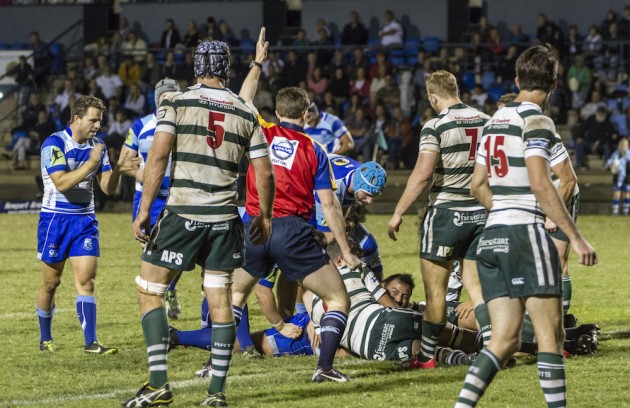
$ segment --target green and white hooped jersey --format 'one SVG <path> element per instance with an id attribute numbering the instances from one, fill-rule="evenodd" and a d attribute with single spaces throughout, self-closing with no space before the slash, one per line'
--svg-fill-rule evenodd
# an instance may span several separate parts
<path id="1" fill-rule="evenodd" d="M 226 88 L 211 88 L 201 84 L 197 84 L 188 88 L 185 92 L 177 93 L 163 100 L 156 115 L 158 121 L 155 132 L 166 132 L 177 136 L 172 152 L 171 181 L 166 209 L 178 215 L 194 221 L 215 223 L 232 219 L 238 217 L 236 184 L 239 163 L 244 153 L 251 159 L 268 156 L 268 146 L 256 116 L 240 97 Z"/>
<path id="2" fill-rule="evenodd" d="M 369 358 L 368 347 L 371 333 L 377 318 L 387 309 L 375 301 L 385 294 L 385 289 L 381 288 L 380 283 L 365 264 L 363 278 L 359 270 L 352 271 L 346 266 L 338 268 L 350 298 L 350 309 L 346 329 L 340 343 L 343 347 L 365 358 Z M 313 307 L 312 320 L 315 325 L 319 326 L 324 313 L 321 299 L 313 295 Z"/>
<path id="3" fill-rule="evenodd" d="M 433 183 L 429 199 L 431 206 L 463 211 L 472 211 L 484 208 L 470 194 L 470 186 L 475 163 L 475 157 L 478 145 L 484 126 L 490 117 L 484 113 L 460 103 L 443 110 L 437 117 L 427 122 L 420 133 L 420 152 L 433 152 L 440 155 L 433 176 Z"/>
<path id="4" fill-rule="evenodd" d="M 550 161 L 553 147 L 557 144 L 555 125 L 552 120 L 543 114 L 539 106 L 529 102 L 512 102 L 496 112 L 484 128 L 483 135 L 477 154 L 476 163 L 487 166 L 488 180 L 492 193 L 492 206 L 485 228 L 501 225 L 515 225 L 544 223 L 545 215 L 531 190 L 528 172 L 525 163 L 526 158 L 538 156 Z"/>

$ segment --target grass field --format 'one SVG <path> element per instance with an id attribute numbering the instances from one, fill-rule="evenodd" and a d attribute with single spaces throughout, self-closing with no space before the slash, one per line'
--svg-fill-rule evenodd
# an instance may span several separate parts
<path id="1" fill-rule="evenodd" d="M 57 295 L 57 311 L 53 325 L 53 335 L 59 351 L 54 354 L 38 352 L 39 333 L 34 304 L 35 294 L 39 281 L 39 264 L 36 258 L 36 215 L 0 215 L 0 275 L 4 290 L 0 307 L 0 406 L 71 407 L 113 407 L 136 391 L 147 378 L 146 354 L 139 319 L 133 280 L 139 270 L 140 247 L 132 238 L 129 215 L 100 213 L 101 253 L 96 289 L 98 304 L 98 332 L 100 342 L 121 348 L 119 355 L 98 357 L 83 354 L 83 337 L 75 312 L 75 292 L 69 265 Z M 425 371 L 401 371 L 391 362 L 369 362 L 349 357 L 337 360 L 336 367 L 357 380 L 347 384 L 314 384 L 310 380 L 316 361 L 315 357 L 266 358 L 260 361 L 245 360 L 236 355 L 231 368 L 227 389 L 230 406 L 253 407 L 360 407 L 403 406 L 453 407 L 467 368 L 456 367 Z M 602 329 L 599 352 L 595 357 L 576 357 L 567 360 L 569 404 L 575 407 L 611 407 L 630 406 L 630 283 L 626 275 L 630 219 L 599 216 L 582 216 L 578 222 L 586 237 L 598 249 L 599 265 L 593 268 L 580 267 L 572 258 L 573 296 L 572 312 L 583 322 L 598 323 Z M 516 367 L 500 373 L 482 400 L 481 407 L 545 407 L 544 400 L 538 383 L 535 358 L 522 358 Z M 414 217 L 407 216 L 397 243 L 386 238 L 387 217 L 371 215 L 366 223 L 379 241 L 386 273 L 413 272 L 418 284 L 412 299 L 419 300 L 423 295 L 417 263 L 417 235 Z M 175 395 L 175 406 L 194 406 L 200 403 L 206 393 L 207 381 L 195 378 L 194 373 L 208 357 L 204 350 L 174 350 L 169 356 L 169 376 Z M 200 297 L 198 272 L 193 272 L 182 277 L 178 288 L 183 310 L 181 318 L 173 325 L 183 329 L 198 329 Z M 254 303 L 250 306 L 253 330 L 267 328 Z"/>

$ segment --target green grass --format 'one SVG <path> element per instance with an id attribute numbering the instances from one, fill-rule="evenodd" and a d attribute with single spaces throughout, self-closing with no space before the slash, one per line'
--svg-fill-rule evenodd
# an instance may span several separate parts
<path id="1" fill-rule="evenodd" d="M 0 274 L 4 289 L 0 309 L 0 406 L 112 407 L 135 392 L 147 378 L 147 363 L 134 289 L 134 278 L 139 270 L 140 246 L 133 240 L 128 214 L 99 214 L 102 253 L 96 287 L 99 341 L 121 348 L 119 355 L 98 357 L 83 354 L 83 337 L 76 317 L 72 271 L 68 265 L 57 293 L 57 312 L 52 331 L 59 350 L 55 355 L 37 351 L 39 336 L 34 300 L 39 281 L 39 263 L 36 257 L 36 215 L 0 215 Z M 369 362 L 349 357 L 336 360 L 337 367 L 357 380 L 348 384 L 314 384 L 309 381 L 316 362 L 316 357 L 267 358 L 261 361 L 244 360 L 235 356 L 228 381 L 228 395 L 231 406 L 252 407 L 373 407 L 402 405 L 436 407 L 453 407 L 467 368 L 457 367 L 425 371 L 402 371 L 389 362 Z M 630 376 L 630 301 L 626 262 L 629 245 L 630 218 L 584 216 L 578 221 L 582 231 L 598 251 L 599 265 L 593 268 L 580 267 L 573 258 L 570 266 L 574 285 L 572 311 L 584 322 L 596 322 L 602 327 L 599 353 L 593 357 L 578 357 L 567 360 L 569 404 L 579 407 L 609 407 L 630 406 L 628 383 Z M 481 402 L 481 407 L 545 407 L 538 383 L 535 359 L 523 357 L 515 368 L 499 373 Z M 373 216 L 366 223 L 379 241 L 386 273 L 412 272 L 419 284 L 412 298 L 418 301 L 422 296 L 417 257 L 417 226 L 412 216 L 407 217 L 396 243 L 386 237 L 387 216 Z M 208 357 L 202 350 L 174 350 L 169 356 L 169 374 L 175 393 L 175 406 L 198 406 L 205 394 L 208 381 L 194 378 L 194 373 Z M 178 290 L 183 309 L 182 318 L 174 325 L 183 329 L 195 329 L 199 326 L 200 282 L 198 271 L 182 277 Z M 252 301 L 252 330 L 268 327 Z"/>

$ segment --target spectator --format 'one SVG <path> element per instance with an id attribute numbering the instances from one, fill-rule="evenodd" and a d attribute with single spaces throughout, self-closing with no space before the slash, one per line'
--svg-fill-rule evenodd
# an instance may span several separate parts
<path id="1" fill-rule="evenodd" d="M 160 47 L 164 49 L 173 49 L 177 44 L 181 42 L 180 32 L 177 29 L 173 20 L 169 18 L 166 21 L 166 27 L 162 34 L 160 43 Z"/>
<path id="2" fill-rule="evenodd" d="M 503 89 L 508 92 L 515 87 L 516 63 L 518 56 L 518 49 L 516 45 L 513 44 L 508 47 L 507 54 L 499 61 L 499 65 L 497 70 L 498 80 L 501 84 Z"/>
<path id="3" fill-rule="evenodd" d="M 87 53 L 95 56 L 100 54 L 108 56 L 111 54 L 111 43 L 109 38 L 105 35 L 100 35 L 96 42 L 90 43 L 84 46 L 84 51 Z"/>
<path id="4" fill-rule="evenodd" d="M 354 152 L 353 157 L 357 157 L 358 153 L 362 155 L 362 162 L 370 161 L 372 157 L 372 150 L 374 143 L 373 134 L 369 133 L 370 127 L 370 121 L 365 116 L 363 109 L 356 109 L 356 111 L 348 116 L 344 121 L 348 130 L 353 137 L 354 141 Z"/>
<path id="5" fill-rule="evenodd" d="M 328 85 L 327 91 L 331 92 L 332 96 L 335 98 L 336 104 L 341 105 L 347 100 L 350 94 L 350 84 L 348 79 L 344 72 L 344 68 L 340 66 L 336 68 L 332 77 Z"/>
<path id="6" fill-rule="evenodd" d="M 45 139 L 56 131 L 55 127 L 53 123 L 49 117 L 48 112 L 44 111 L 39 111 L 37 117 L 37 121 L 35 125 L 29 130 L 29 136 L 31 140 L 30 152 L 39 153 L 41 145 L 42 145 Z"/>
<path id="7" fill-rule="evenodd" d="M 358 13 L 355 11 L 351 11 L 350 16 L 350 22 L 345 25 L 343 29 L 341 43 L 343 45 L 363 45 L 367 44 L 368 36 L 368 32 L 364 25 L 360 21 Z"/>
<path id="8" fill-rule="evenodd" d="M 146 96 L 142 93 L 138 84 L 134 84 L 129 86 L 127 94 L 125 101 L 123 105 L 124 109 L 131 113 L 133 117 L 145 115 L 146 111 Z"/>
<path id="9" fill-rule="evenodd" d="M 449 70 L 450 64 L 449 52 L 447 48 L 444 47 L 439 50 L 436 58 L 432 59 L 432 62 L 434 70 Z"/>
<path id="10" fill-rule="evenodd" d="M 518 55 L 527 47 L 530 42 L 528 35 L 522 32 L 522 27 L 520 23 L 513 24 L 509 35 L 506 42 L 509 44 L 513 44 L 517 45 L 518 51 Z"/>
<path id="11" fill-rule="evenodd" d="M 627 40 L 630 39 L 630 5 L 626 5 L 624 8 L 623 12 L 623 16 L 619 21 L 619 31 L 622 37 Z"/>
<path id="12" fill-rule="evenodd" d="M 466 51 L 468 64 L 465 69 L 469 71 L 472 70 L 477 74 L 481 74 L 482 65 L 482 61 L 485 57 L 487 53 L 485 51 L 481 43 L 481 36 L 476 32 L 471 35 L 470 41 L 467 45 Z"/>
<path id="13" fill-rule="evenodd" d="M 392 73 L 392 67 L 391 63 L 387 60 L 387 56 L 383 50 L 379 50 L 376 56 L 376 60 L 370 67 L 368 74 L 368 78 L 373 78 L 378 74 L 379 67 L 383 66 L 386 73 Z"/>
<path id="14" fill-rule="evenodd" d="M 280 57 L 277 52 L 271 51 L 268 53 L 268 57 L 263 63 L 262 72 L 265 78 L 269 78 L 269 67 L 273 65 L 275 72 L 279 74 L 283 72 L 284 66 L 284 61 Z"/>
<path id="15" fill-rule="evenodd" d="M 595 67 L 601 79 L 606 79 L 610 81 L 615 81 L 617 78 L 617 73 L 619 66 L 620 58 L 627 53 L 623 51 L 625 47 L 621 43 L 622 40 L 619 34 L 618 26 L 616 22 L 611 22 L 608 27 L 608 31 L 605 34 L 604 39 L 605 43 L 602 48 L 603 53 L 595 57 L 594 62 Z"/>
<path id="16" fill-rule="evenodd" d="M 25 108 L 22 112 L 22 122 L 19 128 L 25 130 L 32 128 L 37 122 L 38 115 L 40 111 L 46 112 L 47 110 L 46 106 L 41 102 L 39 94 L 36 91 L 30 94 L 27 104 Z"/>
<path id="17" fill-rule="evenodd" d="M 106 144 L 110 159 L 114 162 L 117 162 L 121 150 L 128 133 L 131 126 L 131 120 L 127 117 L 127 113 L 125 109 L 118 109 L 115 114 L 115 121 L 110 124 L 107 135 L 103 140 Z"/>
<path id="18" fill-rule="evenodd" d="M 118 32 L 114 32 L 112 36 L 111 42 L 110 49 L 109 59 L 112 66 L 114 68 L 118 67 L 122 60 L 123 52 L 123 40 Z"/>
<path id="19" fill-rule="evenodd" d="M 393 109 L 393 113 L 385 134 L 388 147 L 388 158 L 386 166 L 388 170 L 395 170 L 399 168 L 401 159 L 400 154 L 403 146 L 412 142 L 413 138 L 413 128 L 410 117 L 405 115 L 401 107 L 399 105 Z"/>
<path id="20" fill-rule="evenodd" d="M 192 53 L 189 51 L 184 54 L 184 62 L 176 67 L 175 75 L 174 78 L 178 80 L 181 89 L 184 89 L 194 84 L 195 83 L 194 70 L 194 62 Z"/>
<path id="21" fill-rule="evenodd" d="M 540 44 L 550 43 L 562 56 L 564 53 L 564 42 L 563 33 L 555 22 L 548 20 L 544 13 L 539 13 L 538 17 L 537 40 Z"/>
<path id="22" fill-rule="evenodd" d="M 284 67 L 284 77 L 287 86 L 298 86 L 299 82 L 306 78 L 307 70 L 307 66 L 300 60 L 299 55 L 296 50 L 289 50 L 288 55 L 288 60 Z"/>
<path id="23" fill-rule="evenodd" d="M 592 80 L 591 70 L 584 64 L 584 57 L 580 55 L 576 55 L 573 60 L 573 62 L 568 71 L 567 78 L 568 86 L 571 92 L 571 107 L 574 109 L 580 109 L 585 102 L 586 97 L 590 91 Z"/>
<path id="24" fill-rule="evenodd" d="M 123 88 L 123 82 L 117 74 L 113 73 L 108 64 L 103 67 L 103 71 L 100 76 L 96 78 L 96 81 L 103 94 L 108 100 L 113 97 L 119 98 L 122 94 Z"/>
<path id="25" fill-rule="evenodd" d="M 268 66 L 268 76 L 267 81 L 269 89 L 273 96 L 274 100 L 279 90 L 285 87 L 284 76 L 279 75 L 276 71 L 273 65 Z"/>
<path id="26" fill-rule="evenodd" d="M 587 58 L 587 62 L 590 62 L 599 55 L 603 46 L 603 38 L 595 25 L 591 25 L 589 29 L 589 33 L 584 40 L 583 47 L 584 52 Z"/>
<path id="27" fill-rule="evenodd" d="M 76 92 L 74 82 L 69 79 L 64 80 L 64 85 L 62 89 L 60 89 L 58 94 L 55 99 L 55 103 L 59 111 L 63 111 L 68 107 L 71 96 L 79 96 L 79 93 Z"/>
<path id="28" fill-rule="evenodd" d="M 393 11 L 387 10 L 385 13 L 385 23 L 379 32 L 379 36 L 381 40 L 381 45 L 386 46 L 401 45 L 404 40 L 404 34 L 403 27 L 400 22 L 396 20 Z"/>
<path id="29" fill-rule="evenodd" d="M 331 92 L 327 90 L 324 92 L 322 100 L 322 107 L 324 111 L 338 117 L 340 116 L 340 105 L 336 102 L 335 98 Z"/>
<path id="30" fill-rule="evenodd" d="M 344 121 L 349 118 L 356 114 L 356 111 L 360 109 L 364 111 L 364 117 L 368 118 L 367 117 L 366 102 L 360 95 L 355 93 L 351 95 L 348 104 L 347 108 L 345 108 L 345 117 Z"/>
<path id="31" fill-rule="evenodd" d="M 307 83 L 308 89 L 312 90 L 318 98 L 321 98 L 326 90 L 328 85 L 328 79 L 323 76 L 321 67 L 315 66 L 313 69 L 311 74 L 307 76 Z"/>
<path id="32" fill-rule="evenodd" d="M 374 107 L 374 116 L 371 127 L 368 133 L 368 137 L 374 142 L 375 147 L 380 137 L 383 141 L 389 125 L 390 120 L 387 111 L 383 105 L 379 104 Z"/>
<path id="33" fill-rule="evenodd" d="M 396 108 L 400 106 L 400 89 L 397 84 L 392 74 L 386 74 L 385 79 L 385 86 L 377 92 L 377 98 L 378 102 L 384 106 L 390 116 L 393 116 Z"/>
<path id="34" fill-rule="evenodd" d="M 369 101 L 371 106 L 376 106 L 378 98 L 377 95 L 380 90 L 386 86 L 386 81 L 385 76 L 387 75 L 385 66 L 380 66 L 376 77 L 372 78 L 371 80 L 369 92 Z"/>
<path id="35" fill-rule="evenodd" d="M 159 80 L 163 78 L 163 70 L 161 65 L 156 61 L 155 54 L 150 52 L 145 56 L 145 62 L 142 67 L 141 82 L 142 86 L 146 89 L 146 88 L 153 89 Z"/>
<path id="36" fill-rule="evenodd" d="M 59 119 L 63 126 L 67 126 L 70 122 L 71 116 L 71 108 L 73 104 L 80 95 L 76 94 L 72 94 L 69 99 L 68 104 L 63 110 L 57 110 L 58 113 L 59 111 Z"/>
<path id="37" fill-rule="evenodd" d="M 481 84 L 476 84 L 471 93 L 471 97 L 470 98 L 473 103 L 473 107 L 479 110 L 484 111 L 485 105 L 488 98 L 488 93 L 484 89 Z"/>
<path id="38" fill-rule="evenodd" d="M 577 55 L 582 53 L 582 47 L 583 37 L 579 33 L 578 29 L 576 25 L 571 25 L 569 28 L 569 32 L 566 41 L 566 48 L 570 57 Z"/>
<path id="39" fill-rule="evenodd" d="M 14 76 L 15 82 L 19 85 L 18 102 L 20 106 L 26 103 L 35 84 L 35 79 L 33 67 L 28 62 L 25 56 L 21 54 L 18 64 L 9 71 L 8 75 Z"/>
<path id="40" fill-rule="evenodd" d="M 601 33 L 608 33 L 610 28 L 611 23 L 612 24 L 616 24 L 618 20 L 616 13 L 612 10 L 608 10 L 605 18 L 600 25 L 599 29 Z"/>
<path id="41" fill-rule="evenodd" d="M 619 135 L 615 129 L 610 119 L 606 106 L 600 105 L 597 109 L 595 114 L 591 116 L 582 123 L 574 128 L 575 152 L 576 168 L 581 169 L 588 169 L 587 154 L 592 153 L 597 154 L 605 160 L 611 155 L 612 147 L 618 143 Z"/>
<path id="42" fill-rule="evenodd" d="M 217 39 L 226 43 L 231 47 L 239 47 L 239 40 L 233 32 L 231 28 L 226 21 L 221 21 L 219 24 L 219 33 Z"/>
<path id="43" fill-rule="evenodd" d="M 172 79 L 176 78 L 177 64 L 175 57 L 174 51 L 168 51 L 166 54 L 165 62 L 162 68 L 164 78 L 168 78 Z"/>
<path id="44" fill-rule="evenodd" d="M 332 43 L 333 38 L 329 27 L 327 23 L 323 18 L 319 18 L 316 23 L 316 26 L 315 31 L 317 35 L 316 41 L 320 39 L 319 30 L 322 29 L 324 30 L 326 38 L 326 41 Z"/>
<path id="45" fill-rule="evenodd" d="M 354 51 L 352 60 L 347 72 L 350 79 L 356 79 L 357 75 L 356 73 L 359 67 L 362 67 L 367 74 L 370 68 L 370 63 L 368 59 L 364 54 L 363 49 L 357 46 Z"/>
<path id="46" fill-rule="evenodd" d="M 273 112 L 274 106 L 274 101 L 273 96 L 267 88 L 267 83 L 261 80 L 258 85 L 255 94 L 253 98 L 253 103 L 256 108 L 260 109 L 260 108 L 272 110 Z"/>
<path id="47" fill-rule="evenodd" d="M 95 64 L 94 57 L 88 55 L 84 57 L 82 74 L 84 81 L 88 82 L 92 79 L 94 79 L 100 74 L 98 69 Z"/>
<path id="48" fill-rule="evenodd" d="M 591 97 L 590 101 L 581 108 L 580 115 L 581 120 L 583 121 L 594 115 L 600 106 L 606 108 L 606 104 L 603 101 L 602 93 L 598 89 L 593 89 L 591 93 Z"/>
<path id="49" fill-rule="evenodd" d="M 410 115 L 412 111 L 415 104 L 413 88 L 412 81 L 412 73 L 408 70 L 402 70 L 400 74 L 399 86 L 400 94 L 400 105 L 402 112 L 404 116 Z"/>
<path id="50" fill-rule="evenodd" d="M 480 40 L 482 43 L 486 43 L 490 37 L 491 30 L 495 28 L 495 27 L 488 22 L 487 17 L 483 16 L 479 17 L 477 33 L 480 35 Z"/>
<path id="51" fill-rule="evenodd" d="M 52 61 L 52 56 L 50 52 L 48 44 L 41 40 L 38 32 L 34 31 L 29 34 L 31 44 L 29 48 L 33 50 L 34 70 L 35 75 L 34 75 L 36 84 L 41 87 L 45 85 L 46 78 L 50 70 L 50 65 Z"/>
<path id="52" fill-rule="evenodd" d="M 344 72 L 347 64 L 344 57 L 342 48 L 335 50 L 332 58 L 326 66 L 325 68 L 325 72 L 328 76 L 332 78 L 335 74 L 336 68 L 342 68 Z"/>
<path id="53" fill-rule="evenodd" d="M 323 28 L 318 28 L 318 38 L 313 44 L 314 46 L 319 47 L 324 47 L 317 49 L 317 60 L 320 66 L 326 64 L 331 60 L 333 56 L 333 52 L 331 48 L 330 48 L 333 44 L 330 38 L 326 32 Z"/>
<path id="54" fill-rule="evenodd" d="M 119 67 L 118 72 L 118 76 L 122 81 L 127 88 L 135 84 L 139 84 L 142 74 L 142 66 L 131 55 L 127 55 L 122 62 Z"/>
<path id="55" fill-rule="evenodd" d="M 297 49 L 298 55 L 302 56 L 306 55 L 308 51 L 307 47 L 310 45 L 309 42 L 306 37 L 306 32 L 304 29 L 300 29 L 296 34 L 296 38 L 293 40 L 292 45 L 296 47 L 297 47 Z"/>
<path id="56" fill-rule="evenodd" d="M 96 81 L 96 79 L 92 79 L 88 81 L 86 90 L 85 95 L 92 96 L 98 98 L 102 100 L 106 100 Z"/>
<path id="57" fill-rule="evenodd" d="M 493 62 L 498 62 L 501 58 L 505 51 L 503 47 L 502 40 L 499 34 L 499 32 L 496 28 L 492 28 L 487 38 L 486 43 L 487 49 L 491 55 Z"/>
<path id="58" fill-rule="evenodd" d="M 189 20 L 187 24 L 187 30 L 184 36 L 184 41 L 183 41 L 185 48 L 193 48 L 197 46 L 200 40 L 198 26 L 195 20 Z"/>
<path id="59" fill-rule="evenodd" d="M 361 66 L 357 71 L 356 79 L 352 80 L 350 84 L 350 95 L 355 93 L 359 94 L 362 98 L 367 100 L 370 96 L 370 79 L 366 76 L 365 71 Z"/>
<path id="60" fill-rule="evenodd" d="M 216 39 L 219 37 L 219 30 L 215 20 L 213 16 L 209 16 L 206 21 L 206 23 L 200 29 L 200 39 L 209 39 L 207 38 Z"/>
<path id="61" fill-rule="evenodd" d="M 137 32 L 132 30 L 128 32 L 127 40 L 122 43 L 122 52 L 124 56 L 131 56 L 139 63 L 143 62 L 147 53 L 147 44 L 143 39 L 139 38 Z"/>

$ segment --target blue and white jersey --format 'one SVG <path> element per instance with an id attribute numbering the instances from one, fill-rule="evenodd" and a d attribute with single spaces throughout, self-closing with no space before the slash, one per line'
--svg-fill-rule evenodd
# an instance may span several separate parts
<path id="1" fill-rule="evenodd" d="M 348 130 L 344 123 L 337 117 L 331 114 L 324 112 L 320 112 L 320 119 L 318 123 L 315 127 L 310 127 L 307 123 L 304 128 L 307 135 L 325 147 L 328 153 L 333 153 L 338 150 L 340 143 L 339 139 L 348 132 Z"/>
<path id="2" fill-rule="evenodd" d="M 111 171 L 111 167 L 106 149 L 104 149 L 100 165 L 75 186 L 62 194 L 57 188 L 49 175 L 59 171 L 68 172 L 75 170 L 83 165 L 88 161 L 92 147 L 96 144 L 104 144 L 102 140 L 95 138 L 81 145 L 72 139 L 72 130 L 67 126 L 65 130 L 54 133 L 45 140 L 41 148 L 41 169 L 44 187 L 44 192 L 41 212 L 72 214 L 94 214 L 94 206 L 93 182 L 96 175 Z"/>
<path id="3" fill-rule="evenodd" d="M 361 166 L 359 162 L 344 156 L 333 154 L 329 154 L 329 160 L 333 171 L 333 175 L 337 187 L 334 191 L 336 197 L 343 209 L 347 209 L 355 203 L 354 193 L 348 193 L 348 188 L 351 186 L 354 173 L 357 168 Z M 314 216 L 311 222 L 321 231 L 329 232 L 330 230 L 327 226 L 325 220 L 321 203 L 317 193 L 315 193 L 316 209 Z"/>
<path id="4" fill-rule="evenodd" d="M 628 170 L 630 170 L 630 150 L 627 150 L 625 154 L 622 155 L 619 149 L 616 149 L 612 154 L 606 163 L 605 168 L 610 169 L 614 176 L 613 187 L 620 188 L 627 184 Z"/>
<path id="5" fill-rule="evenodd" d="M 152 113 L 133 122 L 125 141 L 125 146 L 137 152 L 142 159 L 140 166 L 144 168 L 150 148 L 153 142 L 155 129 L 157 124 L 156 115 Z M 159 191 L 157 196 L 167 197 L 170 184 L 170 170 L 171 162 L 169 158 L 169 162 Z M 142 183 L 136 181 L 136 191 L 142 192 Z"/>

